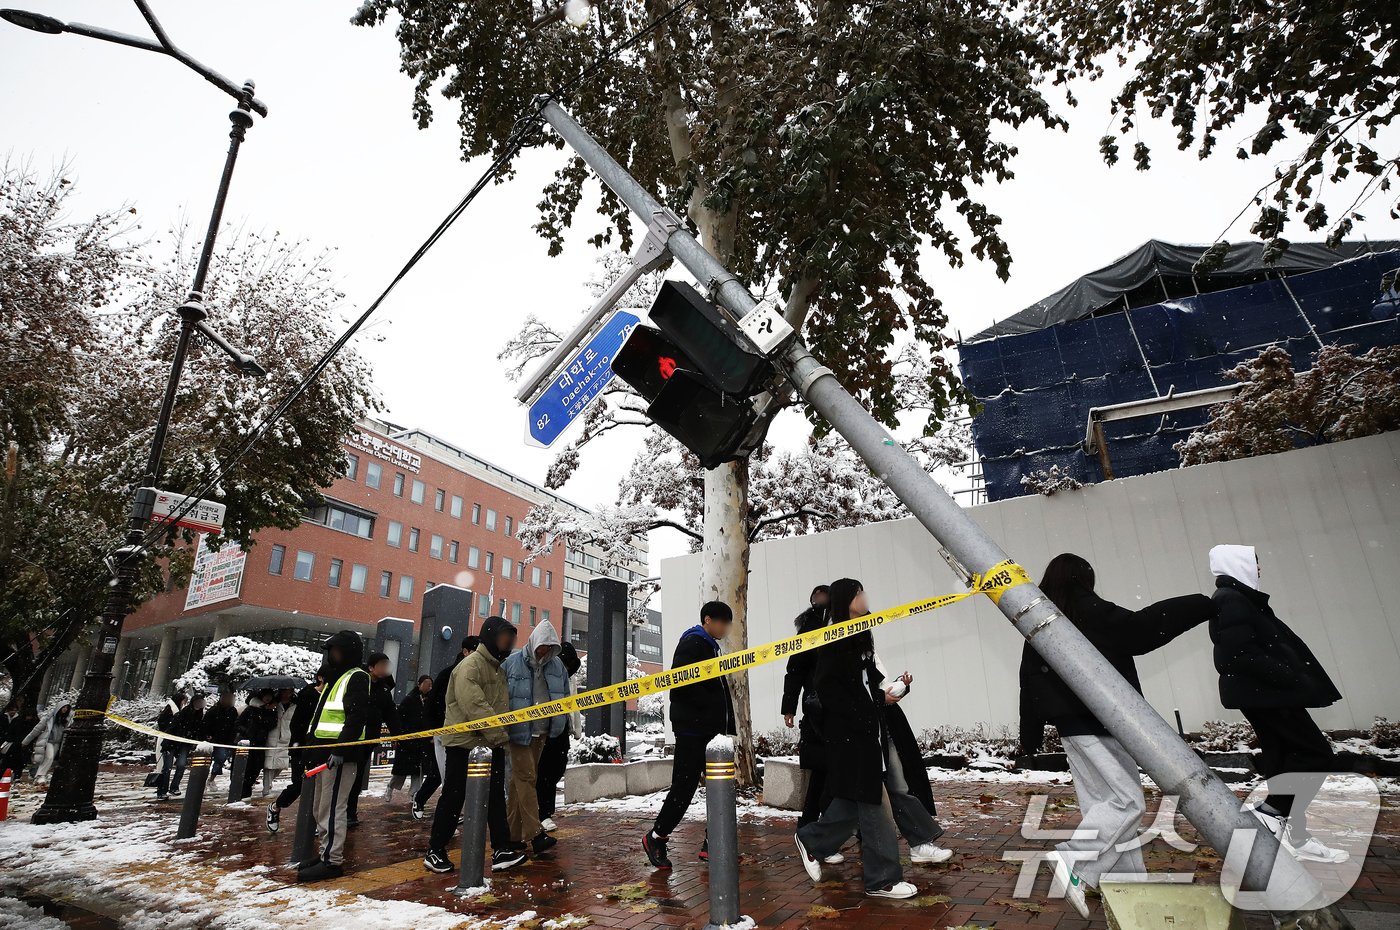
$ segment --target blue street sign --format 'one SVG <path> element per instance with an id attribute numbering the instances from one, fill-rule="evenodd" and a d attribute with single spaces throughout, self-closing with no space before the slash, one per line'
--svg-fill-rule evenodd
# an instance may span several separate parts
<path id="1" fill-rule="evenodd" d="M 543 394 L 530 406 L 526 440 L 532 445 L 550 447 L 571 424 L 603 390 L 614 377 L 610 363 L 639 321 L 639 317 L 624 311 L 617 311 L 603 325 L 587 344 L 555 375 Z"/>

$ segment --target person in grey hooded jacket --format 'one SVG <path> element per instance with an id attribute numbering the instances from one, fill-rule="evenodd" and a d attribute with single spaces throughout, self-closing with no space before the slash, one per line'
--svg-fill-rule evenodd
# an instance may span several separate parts
<path id="1" fill-rule="evenodd" d="M 538 765 L 547 739 L 561 734 L 569 722 L 563 714 L 514 725 L 508 728 L 511 769 L 512 774 L 507 807 L 513 842 L 531 842 L 536 856 L 558 842 L 543 829 L 540 821 L 537 782 Z M 526 645 L 507 658 L 502 666 L 505 675 L 511 711 L 566 698 L 569 694 L 568 673 L 560 657 L 561 643 L 557 633 L 550 622 L 544 621 L 533 630 Z"/>

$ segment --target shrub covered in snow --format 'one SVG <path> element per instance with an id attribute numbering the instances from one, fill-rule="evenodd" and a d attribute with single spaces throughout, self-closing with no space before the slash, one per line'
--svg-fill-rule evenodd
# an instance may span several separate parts
<path id="1" fill-rule="evenodd" d="M 190 669 L 173 683 L 173 689 L 193 692 L 235 687 L 248 678 L 265 675 L 288 675 L 311 680 L 323 661 L 319 653 L 291 645 L 262 643 L 240 636 L 232 636 L 210 643 L 202 656 Z"/>
<path id="2" fill-rule="evenodd" d="M 756 739 L 755 750 L 755 755 L 762 758 L 794 756 L 798 754 L 798 743 L 799 729 L 782 727 L 759 734 Z"/>
<path id="3" fill-rule="evenodd" d="M 1052 465 L 1049 470 L 1038 470 L 1022 477 L 1021 482 L 1022 487 L 1032 492 L 1047 496 L 1051 496 L 1057 492 L 1082 489 L 1083 484 L 1056 465 Z"/>
<path id="4" fill-rule="evenodd" d="M 1373 726 L 1368 734 L 1377 749 L 1400 749 L 1400 722 L 1391 722 L 1385 717 L 1376 717 Z"/>
<path id="5" fill-rule="evenodd" d="M 1202 751 L 1225 752 L 1246 752 L 1258 746 L 1252 726 L 1247 722 L 1206 721 L 1203 725 L 1201 735 L 1193 741 L 1194 747 Z"/>
<path id="6" fill-rule="evenodd" d="M 569 757 L 569 764 L 605 763 L 620 762 L 622 757 L 621 746 L 617 738 L 608 734 L 594 736 L 586 736 L 571 742 Z"/>

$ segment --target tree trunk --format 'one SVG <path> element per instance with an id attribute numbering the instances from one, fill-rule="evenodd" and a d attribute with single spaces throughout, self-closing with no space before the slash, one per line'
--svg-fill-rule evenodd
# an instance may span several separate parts
<path id="1" fill-rule="evenodd" d="M 747 648 L 747 606 L 749 547 L 747 528 L 749 504 L 749 469 L 747 460 L 722 465 L 706 473 L 704 493 L 704 537 L 701 570 L 701 602 L 716 600 L 729 604 L 734 614 L 734 623 L 724 645 L 727 652 Z M 741 672 L 726 677 L 733 701 L 736 720 L 736 767 L 740 784 L 747 787 L 757 784 L 748 674 Z"/>

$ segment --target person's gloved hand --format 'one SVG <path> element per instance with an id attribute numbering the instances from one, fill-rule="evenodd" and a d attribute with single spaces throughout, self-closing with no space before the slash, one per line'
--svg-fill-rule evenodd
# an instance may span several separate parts
<path id="1" fill-rule="evenodd" d="M 329 769 L 335 769 L 344 764 L 344 760 L 342 756 L 338 754 L 331 754 L 327 759 L 327 765 Z"/>
<path id="2" fill-rule="evenodd" d="M 9 752 L 13 744 L 11 741 L 7 741 L 0 745 L 0 754 L 4 754 Z"/>

